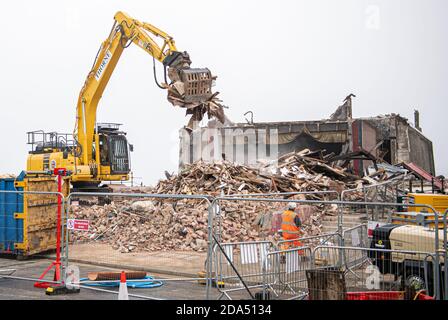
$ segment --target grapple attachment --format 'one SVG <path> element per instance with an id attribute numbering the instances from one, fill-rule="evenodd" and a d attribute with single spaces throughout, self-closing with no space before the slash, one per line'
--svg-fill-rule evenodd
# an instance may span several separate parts
<path id="1" fill-rule="evenodd" d="M 168 71 L 168 75 L 179 95 L 177 98 L 182 99 L 186 104 L 197 103 L 203 103 L 212 97 L 212 87 L 213 77 L 209 69 L 205 68 L 190 68 L 191 61 L 187 52 L 174 52 L 164 60 L 164 64 L 169 67 Z"/>
<path id="2" fill-rule="evenodd" d="M 180 75 L 181 81 L 184 85 L 185 94 L 184 98 L 185 102 L 189 103 L 193 103 L 207 101 L 212 95 L 212 81 L 213 83 L 212 75 L 209 69 L 195 68 L 186 69 L 180 70 Z"/>

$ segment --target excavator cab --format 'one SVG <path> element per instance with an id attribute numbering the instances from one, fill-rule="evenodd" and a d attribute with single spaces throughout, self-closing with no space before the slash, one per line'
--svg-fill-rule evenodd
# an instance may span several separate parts
<path id="1" fill-rule="evenodd" d="M 74 138 L 72 134 L 65 134 L 53 132 L 34 131 L 28 133 L 28 143 L 31 147 L 27 163 L 27 171 L 45 171 L 52 170 L 57 167 L 64 167 L 76 172 L 82 167 L 79 162 L 79 158 L 82 154 L 82 149 Z M 102 123 L 96 125 L 95 134 L 98 133 L 99 141 L 99 153 L 100 161 L 99 165 L 107 170 L 106 174 L 111 175 L 124 176 L 130 173 L 130 153 L 131 149 L 126 137 L 126 133 L 119 130 L 120 125 L 112 123 Z M 92 174 L 95 178 L 98 173 L 98 163 L 93 166 L 88 166 L 88 172 L 84 171 L 87 174 Z M 93 155 L 96 155 L 95 142 L 92 147 Z M 92 184 L 99 184 L 95 182 Z"/>
<path id="2" fill-rule="evenodd" d="M 110 174 L 128 174 L 130 171 L 130 166 L 129 145 L 126 137 L 126 133 L 119 131 L 119 124 L 107 123 L 102 123 L 97 125 L 98 135 L 99 135 L 100 157 L 101 166 L 110 166 Z"/>

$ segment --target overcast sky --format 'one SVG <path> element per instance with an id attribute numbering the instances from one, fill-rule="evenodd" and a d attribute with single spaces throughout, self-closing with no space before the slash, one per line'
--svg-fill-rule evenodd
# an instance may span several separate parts
<path id="1" fill-rule="evenodd" d="M 221 97 L 230 108 L 227 112 L 232 121 L 243 121 L 243 114 L 248 110 L 254 111 L 256 121 L 318 120 L 329 116 L 348 93 L 355 93 L 353 117 L 398 113 L 413 122 L 413 108 L 420 109 L 423 132 L 434 144 L 437 174 L 448 174 L 448 143 L 446 136 L 448 89 L 447 0 L 337 0 L 251 1 L 243 0 L 99 1 L 2 1 L 0 26 L 3 36 L 0 54 L 1 85 L 0 90 L 1 115 L 0 134 L 0 173 L 17 173 L 25 169 L 27 153 L 26 131 L 39 130 L 73 132 L 77 98 L 100 44 L 109 35 L 115 12 L 121 10 L 142 21 L 148 22 L 173 35 L 179 50 L 189 51 L 194 67 L 208 67 L 218 78 L 216 89 L 221 92 Z M 149 185 L 163 176 L 164 170 L 176 171 L 178 163 L 178 129 L 187 123 L 183 110 L 172 107 L 166 99 L 166 93 L 156 86 L 153 79 L 152 58 L 135 45 L 124 52 L 99 105 L 98 122 L 122 122 L 135 151 L 132 155 L 133 171 Z M 160 80 L 162 68 L 159 63 L 158 68 Z"/>

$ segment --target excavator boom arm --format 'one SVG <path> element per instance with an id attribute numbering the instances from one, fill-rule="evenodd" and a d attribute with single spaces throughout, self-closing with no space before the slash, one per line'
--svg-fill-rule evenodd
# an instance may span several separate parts
<path id="1" fill-rule="evenodd" d="M 102 181 L 123 181 L 129 178 L 130 169 L 129 146 L 124 132 L 119 131 L 119 125 L 113 124 L 97 124 L 96 117 L 98 104 L 124 50 L 133 43 L 152 56 L 154 65 L 154 76 L 158 86 L 167 90 L 167 100 L 174 106 L 185 108 L 188 114 L 192 115 L 190 122 L 201 120 L 205 113 L 218 118 L 224 123 L 224 117 L 220 100 L 216 97 L 218 93 L 212 93 L 211 89 L 214 78 L 208 69 L 190 68 L 191 61 L 187 52 L 179 52 L 172 37 L 163 31 L 148 23 L 141 22 L 132 18 L 123 12 L 118 12 L 114 17 L 114 23 L 110 34 L 101 45 L 92 67 L 87 76 L 78 97 L 76 113 L 76 122 L 73 134 L 73 141 L 69 144 L 59 143 L 50 147 L 46 146 L 45 135 L 43 139 L 41 149 L 36 148 L 28 158 L 27 167 L 29 171 L 37 171 L 46 170 L 51 166 L 69 168 L 73 173 L 70 180 L 78 187 L 85 189 L 97 185 Z M 159 84 L 155 76 L 155 60 L 163 63 L 165 70 L 165 83 Z"/>
<path id="2" fill-rule="evenodd" d="M 79 95 L 77 106 L 77 116 L 74 136 L 81 148 L 82 155 L 80 161 L 85 165 L 89 165 L 93 160 L 93 144 L 95 131 L 97 107 L 103 93 L 118 62 L 124 49 L 133 43 L 137 45 L 157 60 L 165 64 L 167 58 L 172 57 L 174 53 L 178 54 L 174 41 L 171 36 L 150 24 L 141 22 L 134 19 L 122 12 L 119 12 L 114 16 L 115 22 L 108 38 L 103 42 L 96 58 L 93 66 L 86 79 L 83 87 Z M 152 37 L 161 38 L 164 43 L 160 46 Z"/>
<path id="3" fill-rule="evenodd" d="M 141 22 L 131 18 L 124 13 L 118 12 L 115 16 L 115 21 L 124 29 L 125 37 L 140 47 L 160 62 L 164 62 L 165 58 L 169 56 L 173 52 L 177 51 L 173 38 L 163 31 L 148 23 Z M 152 35 L 163 39 L 163 44 L 161 47 L 152 39 L 148 33 L 152 34 Z"/>

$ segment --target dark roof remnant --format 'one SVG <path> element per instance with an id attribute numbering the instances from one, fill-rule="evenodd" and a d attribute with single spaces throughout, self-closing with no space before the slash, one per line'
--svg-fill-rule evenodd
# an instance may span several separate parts
<path id="1" fill-rule="evenodd" d="M 338 120 L 345 121 L 352 118 L 352 97 L 356 97 L 357 96 L 351 93 L 344 100 L 344 104 L 338 107 L 336 111 L 330 116 L 330 120 Z"/>

